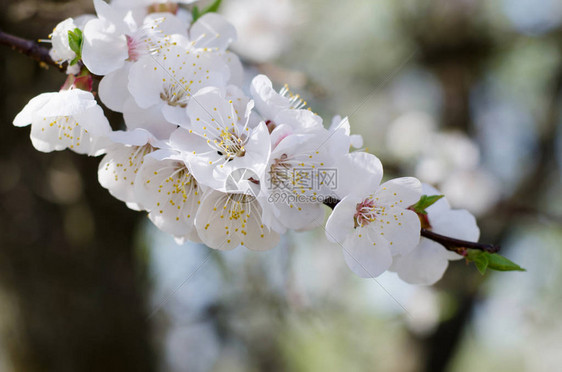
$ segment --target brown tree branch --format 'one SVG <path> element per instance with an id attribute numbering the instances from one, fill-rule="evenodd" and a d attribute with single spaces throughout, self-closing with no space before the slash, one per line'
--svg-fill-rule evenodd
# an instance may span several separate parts
<path id="1" fill-rule="evenodd" d="M 53 66 L 61 71 L 65 71 L 66 68 L 65 64 L 60 65 L 51 58 L 49 54 L 49 49 L 36 42 L 18 37 L 4 32 L 0 30 L 0 45 L 5 45 L 20 53 L 24 54 L 37 61 L 44 67 Z"/>
<path id="2" fill-rule="evenodd" d="M 500 246 L 498 245 L 482 243 L 472 242 L 467 241 L 453 238 L 438 234 L 427 229 L 421 228 L 421 236 L 434 241 L 444 246 L 448 250 L 457 252 L 459 248 L 474 249 L 484 251 L 490 253 L 496 253 L 500 250 Z"/>

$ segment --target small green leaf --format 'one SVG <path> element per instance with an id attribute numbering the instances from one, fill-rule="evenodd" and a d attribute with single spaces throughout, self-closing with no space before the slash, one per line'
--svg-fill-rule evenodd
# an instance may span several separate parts
<path id="1" fill-rule="evenodd" d="M 468 250 L 467 252 L 467 256 L 466 256 L 468 260 L 474 262 L 474 263 L 478 270 L 482 275 L 484 275 L 489 265 L 488 254 L 489 253 L 477 250 Z"/>
<path id="2" fill-rule="evenodd" d="M 72 66 L 76 64 L 77 64 L 80 59 L 80 58 L 81 57 L 77 56 L 71 61 L 70 61 L 69 65 Z"/>
<path id="3" fill-rule="evenodd" d="M 474 262 L 475 265 L 481 274 L 484 275 L 487 269 L 499 271 L 526 271 L 525 269 L 516 264 L 510 260 L 498 254 L 494 253 L 490 253 L 483 251 L 473 249 L 469 249 L 467 252 L 466 258 L 470 261 Z"/>
<path id="4" fill-rule="evenodd" d="M 207 7 L 203 13 L 204 14 L 212 12 L 217 12 L 221 4 L 222 0 L 216 0 L 208 7 Z"/>
<path id="5" fill-rule="evenodd" d="M 70 49 L 75 52 L 79 60 L 81 57 L 81 51 L 82 47 L 83 39 L 82 31 L 80 29 L 76 28 L 74 30 L 68 31 L 68 35 L 69 45 Z"/>
<path id="6" fill-rule="evenodd" d="M 526 271 L 526 270 L 510 260 L 498 254 L 489 254 L 488 260 L 489 262 L 489 268 L 494 270 L 501 271 Z"/>
<path id="7" fill-rule="evenodd" d="M 428 213 L 424 210 L 426 209 L 432 205 L 440 199 L 444 197 L 444 195 L 434 195 L 430 196 L 426 195 L 422 195 L 419 201 L 412 207 L 415 212 L 419 214 L 426 214 Z"/>
<path id="8" fill-rule="evenodd" d="M 192 14 L 193 22 L 195 22 L 201 15 L 201 14 L 198 7 L 196 6 L 194 6 L 192 10 Z"/>
<path id="9" fill-rule="evenodd" d="M 206 8 L 204 10 L 200 11 L 198 7 L 196 6 L 193 7 L 192 12 L 193 22 L 194 22 L 202 16 L 208 13 L 215 12 L 217 12 L 221 4 L 222 0 L 216 0 Z"/>

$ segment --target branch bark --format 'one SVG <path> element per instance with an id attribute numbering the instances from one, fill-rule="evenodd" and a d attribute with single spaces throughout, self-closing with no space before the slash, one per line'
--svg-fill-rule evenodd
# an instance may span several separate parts
<path id="1" fill-rule="evenodd" d="M 37 61 L 44 67 L 53 66 L 62 71 L 65 71 L 66 66 L 57 63 L 49 56 L 49 49 L 40 45 L 39 43 L 9 34 L 0 30 L 0 45 L 5 45 L 20 53 L 24 54 Z"/>

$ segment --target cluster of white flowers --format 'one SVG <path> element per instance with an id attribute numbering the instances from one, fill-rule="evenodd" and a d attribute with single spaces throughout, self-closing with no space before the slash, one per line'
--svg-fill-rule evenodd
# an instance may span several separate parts
<path id="1" fill-rule="evenodd" d="M 94 0 L 97 15 L 65 20 L 56 27 L 52 35 L 52 57 L 59 63 L 69 63 L 69 79 L 60 92 L 41 94 L 30 101 L 14 120 L 16 126 L 31 125 L 31 140 L 37 150 L 47 152 L 66 149 L 82 154 L 103 155 L 98 174 L 100 184 L 130 208 L 147 211 L 151 222 L 180 241 L 200 241 L 214 249 L 227 250 L 242 246 L 255 250 L 267 250 L 276 246 L 281 235 L 288 230 L 306 230 L 324 226 L 328 204 L 338 202 L 324 227 L 328 239 L 339 244 L 349 267 L 361 277 L 375 277 L 387 270 L 395 270 L 407 282 L 429 284 L 441 278 L 449 260 L 463 257 L 429 240 L 419 238 L 421 226 L 457 238 L 478 239 L 478 230 L 474 218 L 464 211 L 452 211 L 444 198 L 428 209 L 428 215 L 417 214 L 411 207 L 419 201 L 423 191 L 420 181 L 410 177 L 393 179 L 381 184 L 383 169 L 378 157 L 356 149 L 362 147 L 362 137 L 350 134 L 348 118 L 334 117 L 329 128 L 324 127 L 322 118 L 307 108 L 306 103 L 286 86 L 276 92 L 267 76 L 259 75 L 252 79 L 249 91 L 243 92 L 243 67 L 237 56 L 226 49 L 236 40 L 236 29 L 217 13 L 208 13 L 193 22 L 189 13 L 168 2 L 132 1 L 120 0 L 110 4 Z M 123 114 L 125 128 L 113 131 L 92 91 L 91 77 L 101 79 L 96 95 L 107 108 Z M 69 41 L 69 32 L 82 37 L 79 54 Z M 426 190 L 426 194 L 437 194 L 436 190 Z"/>

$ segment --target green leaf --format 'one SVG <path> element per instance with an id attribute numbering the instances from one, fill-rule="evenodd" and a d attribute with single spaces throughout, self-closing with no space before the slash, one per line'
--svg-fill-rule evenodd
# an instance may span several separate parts
<path id="1" fill-rule="evenodd" d="M 192 14 L 193 22 L 195 22 L 201 15 L 201 14 L 198 7 L 196 6 L 194 6 L 192 10 Z"/>
<path id="2" fill-rule="evenodd" d="M 221 4 L 222 0 L 216 0 L 208 7 L 207 7 L 203 13 L 204 14 L 212 12 L 217 12 Z"/>
<path id="3" fill-rule="evenodd" d="M 526 270 L 505 257 L 495 253 L 491 253 L 483 251 L 472 249 L 468 249 L 466 257 L 469 261 L 473 262 L 481 274 L 484 275 L 487 269 L 499 271 L 526 271 Z"/>
<path id="4" fill-rule="evenodd" d="M 475 250 L 468 250 L 467 255 L 468 256 L 466 256 L 468 260 L 474 262 L 474 263 L 478 270 L 482 275 L 484 275 L 489 265 L 489 261 L 487 255 L 489 254 L 486 252 Z"/>
<path id="5" fill-rule="evenodd" d="M 68 34 L 69 46 L 73 52 L 74 51 L 78 59 L 82 58 L 81 57 L 81 51 L 82 47 L 83 39 L 82 31 L 80 29 L 76 28 L 74 30 L 68 31 Z"/>
<path id="6" fill-rule="evenodd" d="M 217 12 L 221 4 L 222 0 L 216 0 L 206 8 L 204 10 L 200 11 L 198 7 L 196 6 L 193 7 L 192 12 L 193 22 L 194 22 L 202 16 L 208 13 L 215 12 Z"/>
<path id="7" fill-rule="evenodd" d="M 421 214 L 426 214 L 428 213 L 424 210 L 426 209 L 432 205 L 440 199 L 444 197 L 444 195 L 434 195 L 430 196 L 426 195 L 422 195 L 420 199 L 413 207 L 413 209 L 416 213 Z"/>
<path id="8" fill-rule="evenodd" d="M 81 57 L 77 56 L 71 61 L 70 61 L 69 65 L 72 66 L 76 64 L 77 64 L 80 59 L 80 58 Z"/>
<path id="9" fill-rule="evenodd" d="M 499 271 L 526 271 L 526 270 L 510 260 L 498 254 L 489 254 L 488 260 L 489 262 L 488 268 Z"/>

